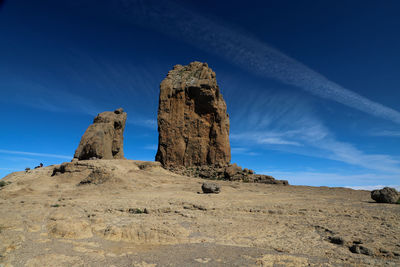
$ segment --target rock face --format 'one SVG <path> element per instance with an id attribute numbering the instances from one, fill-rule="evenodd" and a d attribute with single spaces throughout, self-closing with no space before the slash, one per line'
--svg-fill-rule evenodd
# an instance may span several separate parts
<path id="1" fill-rule="evenodd" d="M 171 70 L 161 84 L 160 89 L 158 116 L 159 143 L 156 158 L 165 168 L 178 174 L 209 179 L 289 185 L 286 180 L 277 180 L 270 176 L 254 174 L 253 170 L 243 169 L 235 164 L 230 164 L 229 121 L 226 104 L 218 87 L 215 74 L 206 63 L 193 62 L 186 66 L 177 65 Z"/>
<path id="2" fill-rule="evenodd" d="M 80 143 L 75 153 L 74 158 L 79 160 L 98 159 L 124 159 L 123 144 L 123 133 L 125 126 L 127 115 L 121 108 L 111 112 L 104 112 L 97 115 L 92 124 L 88 128 L 81 139 Z"/>
<path id="3" fill-rule="evenodd" d="M 229 118 L 226 105 L 216 81 L 216 74 L 208 67 L 207 63 L 193 62 L 186 66 L 177 65 L 171 70 L 161 84 L 160 89 L 158 116 L 158 122 L 159 140 L 158 149 L 155 160 L 160 162 L 165 166 L 186 166 L 217 165 L 224 166 L 228 164 L 231 160 L 229 137 Z"/>
<path id="4" fill-rule="evenodd" d="M 385 188 L 378 190 L 373 190 L 371 193 L 371 198 L 377 202 L 380 203 L 387 203 L 396 204 L 396 203 L 400 204 L 400 194 L 396 189 L 388 187 L 385 187 Z"/>

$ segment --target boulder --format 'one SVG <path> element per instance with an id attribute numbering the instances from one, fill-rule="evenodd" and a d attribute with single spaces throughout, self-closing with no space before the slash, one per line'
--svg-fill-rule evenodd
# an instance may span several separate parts
<path id="1" fill-rule="evenodd" d="M 377 202 L 380 203 L 389 203 L 393 204 L 397 203 L 400 204 L 399 202 L 400 200 L 400 195 L 395 188 L 385 187 L 385 188 L 377 190 L 373 190 L 371 193 L 371 198 Z"/>
<path id="2" fill-rule="evenodd" d="M 160 162 L 165 166 L 190 166 L 213 165 L 226 166 L 231 160 L 229 137 L 229 118 L 226 105 L 216 81 L 216 76 L 212 69 L 208 67 L 207 63 L 193 62 L 186 66 L 177 65 L 171 70 L 161 84 L 160 89 L 158 115 L 158 126 L 159 136 L 158 149 L 155 160 Z"/>
<path id="3" fill-rule="evenodd" d="M 217 194 L 220 193 L 220 186 L 218 184 L 214 183 L 203 183 L 202 185 L 202 189 L 203 193 L 209 194 L 207 193 L 213 193 Z"/>
<path id="4" fill-rule="evenodd" d="M 92 124 L 88 128 L 81 139 L 80 143 L 75 153 L 74 158 L 79 160 L 100 159 L 124 159 L 123 144 L 123 133 L 125 126 L 127 115 L 121 108 L 111 112 L 104 112 L 97 115 Z"/>
<path id="5" fill-rule="evenodd" d="M 229 180 L 235 180 L 233 179 L 236 175 L 237 176 L 242 173 L 242 168 L 235 163 L 231 165 L 230 165 L 225 168 L 225 178 Z"/>

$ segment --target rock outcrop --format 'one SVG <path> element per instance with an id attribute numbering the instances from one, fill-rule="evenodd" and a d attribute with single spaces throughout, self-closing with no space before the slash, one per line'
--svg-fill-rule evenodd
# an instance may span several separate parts
<path id="1" fill-rule="evenodd" d="M 270 184 L 285 185 L 289 185 L 288 180 L 278 180 L 271 176 L 267 175 L 259 174 L 255 174 L 253 170 L 243 169 L 235 163 L 233 164 L 229 164 L 225 166 L 209 166 L 205 165 L 201 166 L 183 167 L 182 166 L 178 167 L 169 167 L 168 169 L 173 172 L 181 175 L 193 177 L 197 177 L 207 179 L 216 180 L 237 181 L 244 182 L 257 183 Z"/>
<path id="2" fill-rule="evenodd" d="M 123 133 L 125 126 L 127 115 L 121 108 L 111 112 L 104 112 L 97 115 L 92 124 L 88 128 L 81 139 L 80 143 L 75 153 L 74 158 L 79 160 L 100 159 L 124 159 L 123 144 Z"/>
<path id="3" fill-rule="evenodd" d="M 231 156 L 229 138 L 229 118 L 226 105 L 216 81 L 216 76 L 206 63 L 193 62 L 186 66 L 177 65 L 171 70 L 161 84 L 160 89 L 158 116 L 159 143 L 156 158 L 165 168 L 178 174 L 216 180 L 224 180 L 288 185 L 287 180 L 277 180 L 270 176 L 256 174 L 251 170 L 243 169 L 235 164 L 230 164 Z"/>
<path id="4" fill-rule="evenodd" d="M 165 166 L 185 166 L 218 165 L 223 166 L 228 164 L 231 160 L 229 137 L 229 118 L 226 105 L 216 81 L 216 76 L 212 69 L 208 67 L 207 63 L 193 62 L 186 66 L 177 65 L 169 72 L 167 76 L 162 82 L 160 86 L 158 117 L 159 142 L 156 156 L 156 160 L 160 162 Z"/>
<path id="5" fill-rule="evenodd" d="M 388 187 L 384 187 L 383 189 L 373 190 L 371 193 L 371 198 L 377 202 L 379 203 L 383 203 L 400 204 L 400 194 L 396 189 Z"/>

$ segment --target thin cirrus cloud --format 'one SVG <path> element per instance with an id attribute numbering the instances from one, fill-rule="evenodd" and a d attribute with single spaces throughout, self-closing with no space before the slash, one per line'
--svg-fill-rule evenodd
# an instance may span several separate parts
<path id="1" fill-rule="evenodd" d="M 246 133 L 237 134 L 233 134 L 229 137 L 233 140 L 250 139 L 255 140 L 258 144 L 273 145 L 286 145 L 299 146 L 303 146 L 299 142 L 287 140 L 283 137 L 287 134 L 284 134 L 276 132 L 244 132 Z"/>
<path id="2" fill-rule="evenodd" d="M 378 136 L 393 137 L 400 137 L 400 131 L 395 131 L 383 130 L 385 131 L 380 131 L 374 132 L 370 135 L 374 136 Z"/>
<path id="3" fill-rule="evenodd" d="M 53 112 L 69 112 L 73 111 L 91 115 L 95 115 L 97 110 L 94 104 L 86 98 L 61 90 L 56 90 L 50 89 L 51 87 L 35 81 L 26 80 L 24 81 L 15 81 L 1 82 L 0 87 L 3 90 L 2 95 L 3 97 L 0 102 L 4 101 L 17 103 L 34 108 L 40 109 Z"/>
<path id="4" fill-rule="evenodd" d="M 56 154 L 52 154 L 42 153 L 32 152 L 20 151 L 8 150 L 0 149 L 0 153 L 2 154 L 15 155 L 22 155 L 36 157 L 41 157 L 54 158 L 67 159 L 71 159 L 71 156 L 60 155 Z"/>
<path id="5" fill-rule="evenodd" d="M 380 177 L 379 183 L 388 184 L 392 187 L 396 188 L 400 188 L 398 181 L 398 176 L 389 174 L 390 175 L 384 175 L 376 173 L 349 174 L 345 174 L 325 172 L 311 171 L 313 172 L 301 171 L 277 171 L 271 170 L 265 171 L 261 170 L 257 170 L 257 173 L 266 173 L 280 179 L 289 179 L 292 184 L 301 185 L 313 185 L 317 184 L 322 185 L 326 185 L 331 184 L 334 180 L 336 186 L 341 186 L 354 189 L 361 190 L 371 190 L 378 189 L 384 187 L 383 185 L 378 185 L 375 178 Z"/>
<path id="6" fill-rule="evenodd" d="M 400 185 L 387 185 L 389 186 L 381 185 L 372 185 L 368 186 L 347 186 L 345 187 L 357 190 L 366 190 L 371 191 L 376 189 L 380 189 L 386 187 L 390 187 L 394 188 L 399 191 L 400 191 Z"/>
<path id="7" fill-rule="evenodd" d="M 241 147 L 231 147 L 231 154 L 236 155 L 254 156 L 258 156 L 259 154 L 260 153 L 254 152 L 252 151 L 247 148 Z"/>
<path id="8" fill-rule="evenodd" d="M 203 50 L 219 55 L 228 61 L 253 73 L 266 77 L 275 79 L 285 84 L 292 85 L 319 97 L 331 100 L 374 116 L 400 124 L 400 112 L 371 100 L 341 86 L 308 67 L 267 44 L 207 18 L 172 1 L 164 1 L 120 0 L 111 4 L 110 9 L 117 13 L 119 18 L 125 14 L 124 20 L 154 29 L 185 41 Z"/>
<path id="9" fill-rule="evenodd" d="M 350 143 L 338 140 L 335 136 L 323 123 L 318 117 L 305 99 L 300 99 L 294 95 L 290 95 L 282 93 L 269 93 L 265 90 L 263 93 L 257 92 L 258 100 L 254 99 L 253 95 L 250 92 L 245 100 L 241 100 L 240 104 L 245 111 L 237 110 L 233 110 L 232 116 L 235 127 L 232 131 L 231 137 L 231 141 L 234 146 L 246 146 L 261 145 L 271 149 L 309 156 L 338 161 L 351 165 L 361 167 L 365 169 L 394 174 L 400 174 L 400 161 L 390 155 L 366 153 Z M 270 118 L 263 128 L 258 127 L 260 122 L 265 117 Z M 265 107 L 253 109 L 251 108 L 255 106 Z"/>

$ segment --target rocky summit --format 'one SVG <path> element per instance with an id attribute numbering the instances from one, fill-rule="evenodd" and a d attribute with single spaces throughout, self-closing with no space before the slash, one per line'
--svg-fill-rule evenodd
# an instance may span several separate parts
<path id="1" fill-rule="evenodd" d="M 227 107 L 216 81 L 216 74 L 208 67 L 207 63 L 193 62 L 186 66 L 177 65 L 170 71 L 167 76 L 162 82 L 160 86 L 158 117 L 159 140 L 158 149 L 156 156 L 156 160 L 160 162 L 165 166 L 178 166 L 225 165 L 229 163 L 231 159 L 229 137 L 229 117 L 227 113 Z"/>
<path id="2" fill-rule="evenodd" d="M 97 115 L 94 120 L 92 125 L 90 125 L 84 134 L 76 151 L 73 159 L 83 160 L 96 159 L 124 159 L 123 144 L 123 133 L 125 126 L 127 115 L 122 108 L 120 108 L 112 112 L 103 112 Z"/>

